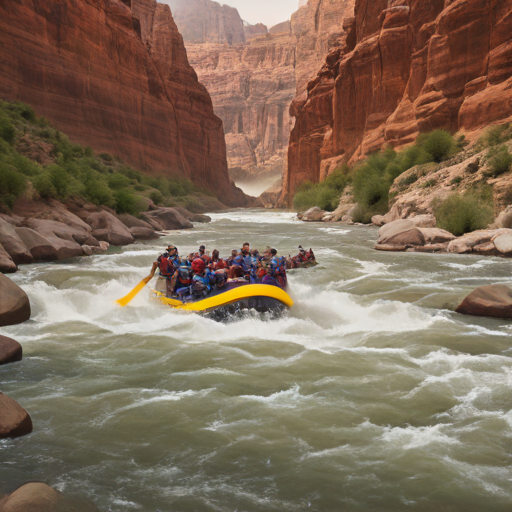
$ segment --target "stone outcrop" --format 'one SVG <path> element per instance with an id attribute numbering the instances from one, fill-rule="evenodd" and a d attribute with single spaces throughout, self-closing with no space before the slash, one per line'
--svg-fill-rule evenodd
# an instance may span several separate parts
<path id="1" fill-rule="evenodd" d="M 22 356 L 23 352 L 22 347 L 18 342 L 10 338 L 0 335 L 0 365 L 8 364 L 22 360 Z"/>
<path id="2" fill-rule="evenodd" d="M 512 319 L 512 287 L 501 284 L 494 285 L 482 286 L 470 293 L 457 308 L 456 312 L 467 315 L 479 316 L 497 318 L 508 319 Z"/>
<path id="3" fill-rule="evenodd" d="M 288 167 L 281 201 L 290 203 L 300 181 L 322 181 L 340 162 L 354 162 L 364 155 L 388 145 L 400 147 L 414 141 L 418 133 L 440 128 L 467 133 L 469 138 L 490 123 L 512 118 L 512 0 L 402 0 L 390 3 L 386 0 L 356 0 L 354 18 L 346 18 L 343 25 L 346 33 L 340 46 L 330 51 L 317 77 L 308 84 L 308 93 L 292 102 L 291 113 L 297 120 L 290 139 Z"/>
<path id="4" fill-rule="evenodd" d="M 142 214 L 142 219 L 149 223 L 154 229 L 161 231 L 179 229 L 189 229 L 193 227 L 192 223 L 177 210 L 173 208 L 161 208 L 157 210 Z"/>
<path id="5" fill-rule="evenodd" d="M 32 106 L 38 114 L 46 117 L 73 140 L 96 150 L 120 156 L 143 171 L 157 174 L 189 177 L 197 186 L 215 192 L 228 205 L 244 205 L 245 197 L 231 182 L 228 175 L 222 122 L 214 114 L 210 97 L 188 62 L 184 44 L 172 17 L 170 8 L 153 0 L 74 0 L 42 0 L 35 2 L 24 0 L 0 2 L 0 45 L 2 52 L 0 63 L 0 96 L 7 99 L 24 101 Z"/>
<path id="6" fill-rule="evenodd" d="M 16 272 L 18 268 L 10 256 L 0 243 L 0 273 L 12 273 Z"/>
<path id="7" fill-rule="evenodd" d="M 12 437 L 18 437 L 26 435 L 32 432 L 32 421 L 28 413 L 16 402 L 0 391 L 0 410 L 2 413 L 0 416 L 0 439 Z M 0 501 L 0 506 L 3 504 Z M 2 507 L 0 510 L 4 510 Z"/>
<path id="8" fill-rule="evenodd" d="M 78 499 L 68 499 L 58 491 L 43 483 L 37 482 L 31 482 L 22 486 L 15 491 L 0 500 L 0 511 L 5 512 L 99 512 L 93 503 L 88 500 Z"/>
<path id="9" fill-rule="evenodd" d="M 5 326 L 14 325 L 25 322 L 30 318 L 31 310 L 29 299 L 25 292 L 17 285 L 8 278 L 2 274 L 0 274 L 0 326 Z"/>

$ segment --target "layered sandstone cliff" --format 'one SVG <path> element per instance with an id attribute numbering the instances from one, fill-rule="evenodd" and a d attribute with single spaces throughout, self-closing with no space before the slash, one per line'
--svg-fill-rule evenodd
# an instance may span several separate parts
<path id="1" fill-rule="evenodd" d="M 207 88 L 211 95 L 216 113 L 223 121 L 227 147 L 229 167 L 233 177 L 242 181 L 253 178 L 264 179 L 270 176 L 278 177 L 282 174 L 283 162 L 288 145 L 291 126 L 289 111 L 289 106 L 295 94 L 295 54 L 294 47 L 289 31 L 280 34 L 257 38 L 245 44 L 235 46 L 217 45 L 198 45 L 186 44 L 190 61 L 198 73 L 199 79 Z"/>
<path id="2" fill-rule="evenodd" d="M 292 103 L 291 112 L 297 119 L 291 135 L 288 164 L 282 200 L 289 203 L 301 181 L 322 181 L 341 161 L 354 161 L 366 154 L 388 145 L 399 147 L 413 141 L 419 132 L 440 128 L 472 134 L 489 124 L 512 117 L 512 0 L 396 0 L 356 0 L 354 17 L 344 20 L 346 35 L 338 48 L 331 50 L 319 74 L 308 86 L 308 97 L 299 97 Z"/>
<path id="3" fill-rule="evenodd" d="M 77 142 L 93 147 L 96 151 L 116 154 L 143 170 L 190 177 L 196 185 L 215 192 L 228 204 L 243 204 L 244 196 L 229 180 L 222 123 L 214 114 L 209 95 L 188 63 L 185 48 L 168 6 L 149 0 L 11 0 L 0 4 L 0 97 L 23 101 L 33 106 L 38 114 L 45 116 Z"/>

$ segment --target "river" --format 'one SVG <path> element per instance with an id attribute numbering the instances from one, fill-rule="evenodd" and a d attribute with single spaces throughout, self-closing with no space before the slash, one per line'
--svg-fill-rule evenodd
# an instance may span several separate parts
<path id="1" fill-rule="evenodd" d="M 350 511 L 512 511 L 512 365 L 510 322 L 457 315 L 452 310 L 467 293 L 482 284 L 510 282 L 510 260 L 470 256 L 374 252 L 376 228 L 302 223 L 283 212 L 237 211 L 211 215 L 214 222 L 171 234 L 164 239 L 110 250 L 108 254 L 62 262 L 23 267 L 13 278 L 30 296 L 34 314 L 28 323 L 2 330 L 24 346 L 24 361 L 0 367 L 1 389 L 30 411 L 35 431 L 27 437 L 0 441 L 0 491 L 8 491 L 29 480 L 42 480 L 69 495 L 89 496 L 102 511 Z M 285 317 L 275 321 L 250 315 L 233 323 L 221 323 L 152 304 L 144 290 L 128 308 L 120 309 L 113 302 L 139 283 L 166 242 L 176 243 L 183 255 L 203 244 L 227 254 L 247 240 L 256 247 L 276 246 L 281 254 L 296 253 L 298 244 L 314 247 L 320 266 L 289 272 L 290 291 L 297 304 Z"/>

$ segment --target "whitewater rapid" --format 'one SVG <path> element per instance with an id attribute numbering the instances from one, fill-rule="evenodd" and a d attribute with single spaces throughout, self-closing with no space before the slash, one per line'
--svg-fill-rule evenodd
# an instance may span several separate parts
<path id="1" fill-rule="evenodd" d="M 375 228 L 300 223 L 288 212 L 238 211 L 212 215 L 212 222 L 188 231 L 172 232 L 163 239 L 110 250 L 106 255 L 24 267 L 12 278 L 28 292 L 34 313 L 28 323 L 3 330 L 24 346 L 24 361 L 0 368 L 1 389 L 30 411 L 35 427 L 30 437 L 0 441 L 0 493 L 29 480 L 42 480 L 68 494 L 90 497 L 101 510 L 185 511 L 198 510 L 429 511 L 433 510 L 504 511 L 512 507 L 512 358 L 509 322 L 456 315 L 453 308 L 469 291 L 483 284 L 511 281 L 509 260 L 469 256 L 374 252 Z M 283 254 L 296 253 L 298 244 L 314 248 L 320 266 L 290 272 L 290 293 L 297 304 L 281 320 L 270 320 L 251 314 L 234 322 L 221 323 L 153 304 L 145 290 L 124 310 L 113 303 L 147 275 L 154 259 L 168 241 L 177 245 L 183 255 L 203 244 L 227 254 L 247 241 L 262 249 L 271 244 Z"/>

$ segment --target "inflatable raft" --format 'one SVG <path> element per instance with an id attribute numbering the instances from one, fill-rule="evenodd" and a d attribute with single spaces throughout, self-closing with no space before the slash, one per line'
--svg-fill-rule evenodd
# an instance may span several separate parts
<path id="1" fill-rule="evenodd" d="M 228 283 L 224 289 L 214 291 L 208 296 L 196 301 L 184 302 L 175 297 L 169 298 L 163 293 L 157 290 L 152 290 L 152 298 L 174 309 L 198 313 L 217 320 L 222 320 L 247 310 L 254 310 L 260 313 L 269 313 L 273 316 L 278 316 L 293 306 L 293 301 L 286 291 L 276 286 L 261 284 L 246 284 L 238 283 Z"/>

